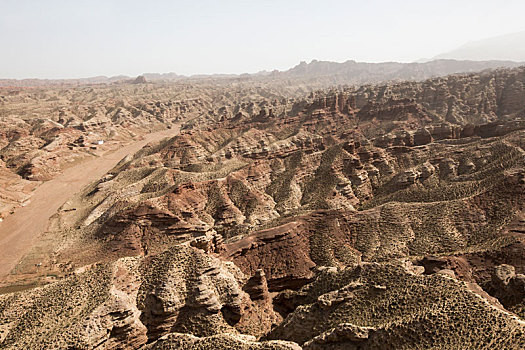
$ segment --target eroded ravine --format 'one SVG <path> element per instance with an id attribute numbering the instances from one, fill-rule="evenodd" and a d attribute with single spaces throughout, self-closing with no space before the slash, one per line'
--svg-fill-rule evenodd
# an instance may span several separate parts
<path id="1" fill-rule="evenodd" d="M 148 134 L 141 140 L 128 144 L 113 152 L 107 153 L 99 157 L 90 159 L 66 170 L 57 177 L 44 183 L 36 189 L 29 203 L 25 206 L 18 209 L 11 215 L 7 217 L 0 224 L 0 278 L 4 277 L 15 267 L 18 262 L 31 247 L 36 236 L 45 230 L 49 219 L 60 207 L 66 200 L 90 183 L 98 179 L 115 166 L 123 158 L 138 151 L 148 143 L 157 141 L 164 138 L 176 135 L 179 131 L 178 126 L 171 129 Z"/>

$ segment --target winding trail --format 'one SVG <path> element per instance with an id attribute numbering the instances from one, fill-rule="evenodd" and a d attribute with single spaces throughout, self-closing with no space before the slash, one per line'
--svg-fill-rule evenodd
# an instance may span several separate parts
<path id="1" fill-rule="evenodd" d="M 145 135 L 143 140 L 133 142 L 113 151 L 96 158 L 92 158 L 65 170 L 62 174 L 51 180 L 43 183 L 35 190 L 28 205 L 17 209 L 0 223 L 0 280 L 8 274 L 31 248 L 35 238 L 46 230 L 49 219 L 67 200 L 87 185 L 100 178 L 114 167 L 121 160 L 128 155 L 135 153 L 148 143 L 177 135 L 180 127 L 174 125 L 174 128 Z"/>

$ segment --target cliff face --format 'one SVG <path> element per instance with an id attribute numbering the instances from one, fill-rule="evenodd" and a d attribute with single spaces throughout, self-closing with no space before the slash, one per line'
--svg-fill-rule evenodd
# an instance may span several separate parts
<path id="1" fill-rule="evenodd" d="M 521 348 L 525 346 L 524 310 L 525 236 L 524 219 L 525 171 L 523 142 L 525 138 L 525 69 L 521 68 L 411 82 L 312 92 L 302 99 L 281 98 L 234 101 L 187 122 L 181 135 L 150 145 L 123 161 L 99 181 L 69 200 L 54 218 L 41 244 L 17 269 L 11 278 L 30 278 L 43 269 L 61 280 L 29 291 L 0 295 L 0 337 L 7 348 L 28 347 L 52 339 L 65 347 L 166 349 L 170 348 L 353 349 L 377 348 L 386 343 L 398 348 L 486 348 Z M 39 305 L 59 305 L 69 295 L 66 314 Z M 61 332 L 65 318 L 72 319 L 71 334 Z"/>

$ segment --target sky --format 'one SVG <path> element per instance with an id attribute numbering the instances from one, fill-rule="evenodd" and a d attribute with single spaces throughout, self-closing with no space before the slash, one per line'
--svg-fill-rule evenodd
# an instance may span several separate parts
<path id="1" fill-rule="evenodd" d="M 315 59 L 342 62 L 348 60 L 375 62 L 391 61 L 410 62 L 447 52 L 467 42 L 525 30 L 525 0 L 398 0 L 394 1 L 380 0 L 257 0 L 151 0 L 147 1 L 123 0 L 0 0 L 0 78 L 70 78 L 123 75 L 134 76 L 147 72 L 174 72 L 179 74 L 254 73 L 263 70 L 286 70 L 303 61 Z"/>

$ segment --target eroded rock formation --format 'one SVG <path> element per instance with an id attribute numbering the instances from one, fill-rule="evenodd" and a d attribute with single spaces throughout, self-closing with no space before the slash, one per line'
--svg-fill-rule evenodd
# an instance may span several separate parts
<path id="1" fill-rule="evenodd" d="M 121 126 L 137 115 L 161 119 L 160 124 L 181 119 L 185 125 L 180 135 L 146 147 L 122 161 L 104 177 L 69 200 L 52 219 L 47 233 L 10 276 L 11 281 L 49 283 L 20 292 L 0 294 L 0 344 L 7 349 L 48 347 L 69 348 L 205 349 L 212 348 L 269 349 L 374 349 L 388 344 L 395 348 L 477 348 L 516 349 L 525 347 L 524 291 L 525 257 L 525 152 L 522 145 L 525 137 L 525 68 L 435 78 L 420 82 L 405 82 L 309 92 L 301 98 L 271 95 L 270 90 L 258 89 L 257 98 L 236 98 L 243 94 L 232 88 L 225 97 L 213 90 L 203 97 L 182 104 L 146 101 L 140 107 L 122 106 L 112 111 L 93 108 L 97 116 L 88 128 L 102 128 L 106 117 Z M 28 164 L 23 151 L 44 148 L 42 133 L 28 133 L 24 127 L 2 134 L 4 166 Z M 41 124 L 51 135 L 68 128 L 62 120 Z M 86 132 L 71 126 L 73 142 L 85 142 Z M 135 89 L 156 89 L 155 84 L 141 84 Z M 42 270 L 54 275 L 54 281 L 41 277 Z"/>

